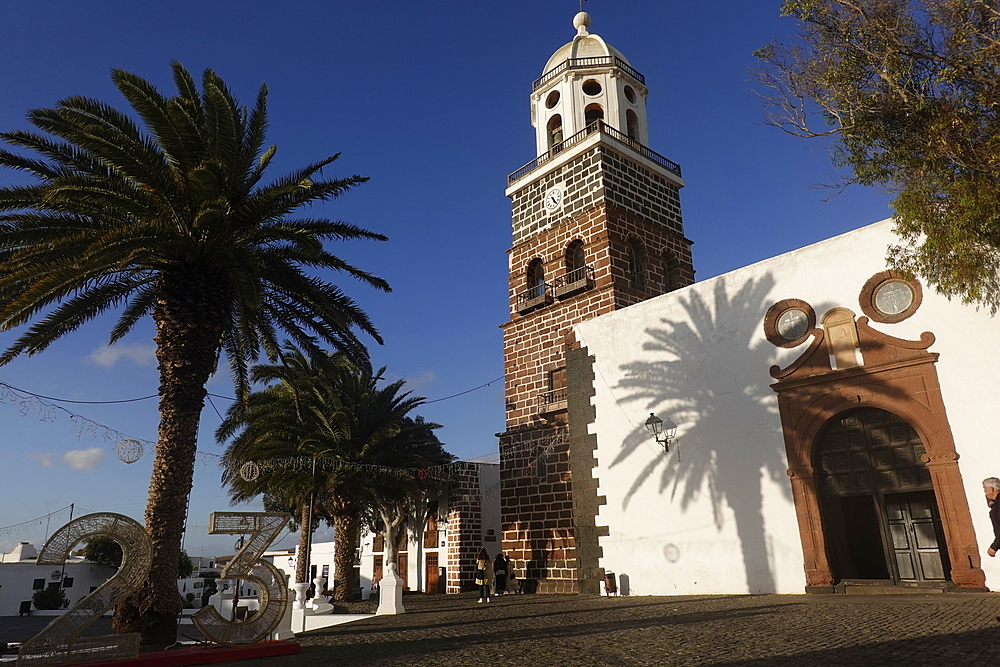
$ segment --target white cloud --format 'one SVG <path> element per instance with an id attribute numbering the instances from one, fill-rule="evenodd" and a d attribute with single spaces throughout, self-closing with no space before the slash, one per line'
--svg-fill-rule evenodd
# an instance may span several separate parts
<path id="1" fill-rule="evenodd" d="M 118 344 L 111 346 L 103 346 L 92 351 L 88 358 L 94 364 L 110 368 L 123 358 L 129 360 L 137 366 L 151 366 L 155 361 L 155 346 L 143 344 Z"/>
<path id="2" fill-rule="evenodd" d="M 99 447 L 93 447 L 88 449 L 76 450 L 71 450 L 65 453 L 62 459 L 62 463 L 77 470 L 91 470 L 101 463 L 106 457 L 105 451 Z"/>
<path id="3" fill-rule="evenodd" d="M 404 390 L 415 392 L 420 391 L 437 381 L 436 375 L 432 371 L 427 371 L 416 377 L 407 379 L 404 388 Z"/>
<path id="4" fill-rule="evenodd" d="M 53 465 L 56 455 L 55 453 L 36 453 L 29 455 L 31 459 L 39 461 L 40 466 L 43 468 L 47 468 Z"/>

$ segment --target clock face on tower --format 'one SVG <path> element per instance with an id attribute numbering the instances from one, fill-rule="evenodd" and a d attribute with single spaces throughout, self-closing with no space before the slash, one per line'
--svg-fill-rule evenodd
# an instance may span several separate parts
<path id="1" fill-rule="evenodd" d="M 557 187 L 553 187 L 547 191 L 544 197 L 544 205 L 547 210 L 552 211 L 556 209 L 561 205 L 563 198 L 563 192 L 561 188 Z"/>

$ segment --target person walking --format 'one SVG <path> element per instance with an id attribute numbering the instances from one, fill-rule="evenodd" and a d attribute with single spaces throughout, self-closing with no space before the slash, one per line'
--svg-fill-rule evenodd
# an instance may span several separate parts
<path id="1" fill-rule="evenodd" d="M 502 596 L 506 591 L 506 585 L 508 570 L 508 565 L 506 557 L 501 550 L 497 555 L 493 563 L 493 567 L 495 579 L 494 588 L 496 596 Z"/>
<path id="2" fill-rule="evenodd" d="M 993 528 L 995 539 L 987 550 L 989 556 L 994 558 L 1000 546 L 1000 504 L 997 500 L 1000 493 L 1000 478 L 994 477 L 990 477 L 983 480 L 983 486 L 988 506 L 990 507 L 989 514 Z"/>
<path id="3" fill-rule="evenodd" d="M 490 601 L 490 589 L 493 576 L 493 570 L 490 558 L 485 548 L 482 546 L 477 555 L 477 566 L 475 583 L 479 586 L 480 593 L 480 597 L 476 602 L 481 603 Z"/>

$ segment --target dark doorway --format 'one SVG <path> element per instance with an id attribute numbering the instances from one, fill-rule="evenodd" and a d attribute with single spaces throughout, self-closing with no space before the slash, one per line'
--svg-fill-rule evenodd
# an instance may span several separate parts
<path id="1" fill-rule="evenodd" d="M 823 515 L 823 526 L 830 560 L 836 580 L 881 580 L 898 584 L 947 581 L 950 570 L 946 547 L 930 474 L 921 458 L 925 447 L 911 426 L 898 416 L 880 409 L 861 408 L 838 414 L 824 427 L 815 449 Z"/>
<path id="2" fill-rule="evenodd" d="M 425 590 L 427 594 L 435 594 L 439 592 L 439 587 L 438 583 L 439 579 L 438 553 L 427 553 L 425 557 L 425 579 L 426 583 Z"/>

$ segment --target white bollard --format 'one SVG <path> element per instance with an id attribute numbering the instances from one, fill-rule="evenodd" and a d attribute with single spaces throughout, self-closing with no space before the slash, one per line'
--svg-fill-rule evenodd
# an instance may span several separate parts
<path id="1" fill-rule="evenodd" d="M 379 583 L 379 592 L 380 600 L 376 615 L 388 615 L 401 614 L 405 612 L 402 602 L 403 586 L 402 579 L 396 574 L 396 563 L 389 563 L 386 568 L 387 570 Z"/>
<path id="2" fill-rule="evenodd" d="M 295 634 L 292 630 L 292 622 L 293 604 L 286 604 L 284 613 L 278 625 L 272 634 L 271 639 L 277 641 L 282 641 L 294 639 Z M 291 576 L 285 574 L 285 585 L 288 590 L 289 598 L 291 598 L 293 591 L 288 585 Z"/>

